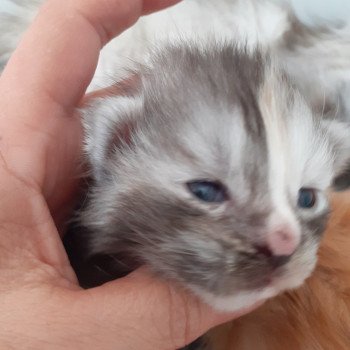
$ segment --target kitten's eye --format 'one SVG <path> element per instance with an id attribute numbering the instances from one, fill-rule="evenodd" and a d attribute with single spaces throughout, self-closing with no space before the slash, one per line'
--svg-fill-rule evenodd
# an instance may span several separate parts
<path id="1" fill-rule="evenodd" d="M 298 206 L 301 208 L 308 209 L 314 207 L 314 206 L 316 203 L 317 195 L 316 197 L 316 192 L 314 189 L 308 188 L 301 188 L 299 191 Z"/>
<path id="2" fill-rule="evenodd" d="M 227 192 L 224 186 L 217 182 L 205 181 L 194 181 L 187 183 L 187 187 L 192 193 L 194 195 L 199 199 L 206 202 L 217 203 L 224 202 L 227 198 Z"/>

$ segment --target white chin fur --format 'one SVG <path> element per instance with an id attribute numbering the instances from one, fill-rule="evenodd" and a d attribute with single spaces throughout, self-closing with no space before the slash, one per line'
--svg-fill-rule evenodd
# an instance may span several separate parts
<path id="1" fill-rule="evenodd" d="M 261 290 L 252 292 L 238 292 L 237 294 L 230 296 L 219 297 L 207 292 L 197 290 L 196 293 L 199 297 L 216 310 L 220 311 L 229 312 L 233 312 L 248 308 L 261 301 L 268 299 L 277 295 L 279 291 L 272 287 L 268 287 Z"/>

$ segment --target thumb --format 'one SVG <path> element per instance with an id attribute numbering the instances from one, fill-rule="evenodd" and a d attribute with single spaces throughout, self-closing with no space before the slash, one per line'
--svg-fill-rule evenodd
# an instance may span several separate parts
<path id="1" fill-rule="evenodd" d="M 171 285 L 155 278 L 143 269 L 141 269 L 124 278 L 87 291 L 80 299 L 87 316 L 94 324 L 98 326 L 98 330 L 94 330 L 95 335 L 100 336 L 104 343 L 108 338 L 114 349 L 124 349 L 163 350 L 178 349 L 192 342 L 211 328 L 217 325 L 238 317 L 256 308 L 259 305 L 233 313 L 223 313 L 216 312 L 210 307 L 202 302 L 195 296 L 180 287 Z"/>

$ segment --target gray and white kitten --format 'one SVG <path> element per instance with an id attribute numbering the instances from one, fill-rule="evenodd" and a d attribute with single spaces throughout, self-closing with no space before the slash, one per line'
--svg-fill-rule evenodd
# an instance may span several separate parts
<path id="1" fill-rule="evenodd" d="M 179 282 L 218 309 L 236 310 L 300 285 L 311 272 L 315 264 L 318 245 L 329 211 L 326 194 L 334 179 L 342 172 L 350 157 L 350 134 L 348 126 L 338 121 L 314 113 L 308 104 L 322 113 L 319 97 L 326 91 L 330 113 L 339 99 L 343 78 L 337 78 L 338 69 L 323 72 L 324 81 L 334 83 L 320 85 L 319 67 L 333 67 L 332 54 L 315 61 L 308 80 L 304 73 L 309 61 L 305 60 L 310 54 L 298 40 L 300 31 L 293 27 L 296 22 L 285 7 L 266 0 L 228 0 L 212 1 L 186 0 L 177 7 L 144 19 L 104 49 L 91 89 L 101 85 L 106 73 L 119 80 L 119 94 L 96 99 L 83 112 L 86 131 L 86 156 L 92 174 L 86 201 L 80 210 L 78 235 L 87 246 L 88 256 L 110 256 L 119 269 L 121 261 L 129 269 L 145 262 L 159 275 Z M 4 16 L 12 30 L 8 35 L 1 34 L 0 60 L 6 61 L 19 36 L 16 19 L 27 19 L 35 13 L 29 6 L 42 1 L 5 0 L 24 12 Z M 324 40 L 334 35 L 311 31 L 304 37 L 312 38 L 311 53 L 322 52 Z M 160 24 L 166 36 L 157 40 Z M 310 85 L 323 87 L 311 91 Z M 149 50 L 157 42 L 158 49 Z M 180 24 L 183 31 L 177 33 Z M 348 47 L 345 39 L 342 47 Z"/>
<path id="2" fill-rule="evenodd" d="M 349 128 L 334 120 L 324 120 L 313 114 L 298 91 L 294 89 L 286 76 L 268 56 L 258 50 L 248 52 L 229 43 L 216 43 L 209 41 L 203 45 L 187 42 L 166 46 L 151 55 L 148 65 L 139 68 L 122 87 L 123 94 L 96 99 L 84 112 L 87 135 L 85 148 L 92 171 L 93 182 L 89 190 L 86 203 L 79 216 L 90 253 L 127 257 L 129 261 L 145 263 L 161 276 L 176 280 L 193 291 L 217 309 L 235 310 L 300 285 L 315 267 L 317 249 L 329 210 L 326 193 L 335 177 L 342 171 L 350 157 Z"/>

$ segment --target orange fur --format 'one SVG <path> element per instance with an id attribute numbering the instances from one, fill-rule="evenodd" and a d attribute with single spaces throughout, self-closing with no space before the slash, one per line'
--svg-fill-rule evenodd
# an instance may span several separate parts
<path id="1" fill-rule="evenodd" d="M 214 350 L 332 350 L 350 350 L 350 192 L 334 195 L 333 201 L 333 212 L 327 231 L 320 248 L 318 265 L 314 273 L 300 289 L 286 293 L 270 301 L 254 312 L 217 329 L 211 333 L 210 338 Z"/>

